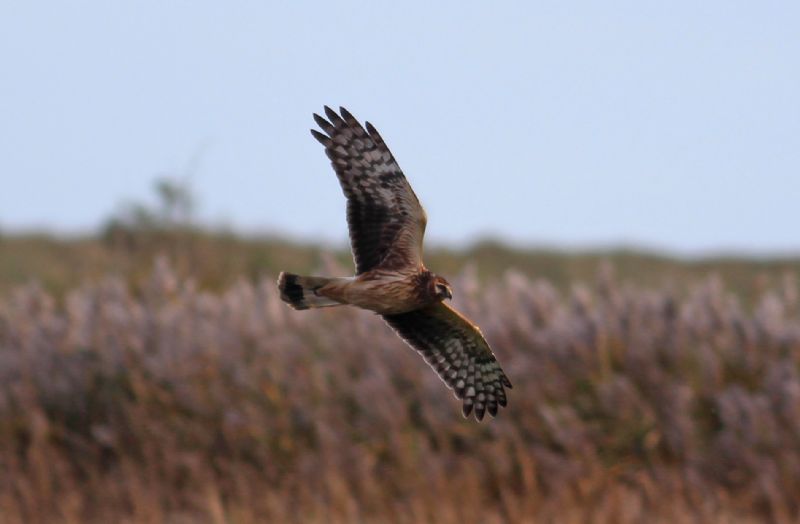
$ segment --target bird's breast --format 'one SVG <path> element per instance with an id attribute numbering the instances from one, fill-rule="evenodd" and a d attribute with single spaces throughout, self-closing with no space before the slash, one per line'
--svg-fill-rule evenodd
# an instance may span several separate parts
<path id="1" fill-rule="evenodd" d="M 431 300 L 426 299 L 424 291 L 420 289 L 419 280 L 414 273 L 399 273 L 374 271 L 361 275 L 348 286 L 347 300 L 350 304 L 382 314 L 398 314 L 421 308 L 428 304 Z"/>

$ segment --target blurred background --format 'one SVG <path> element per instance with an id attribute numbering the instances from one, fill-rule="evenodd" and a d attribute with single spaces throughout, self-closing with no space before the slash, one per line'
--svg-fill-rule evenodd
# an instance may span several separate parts
<path id="1" fill-rule="evenodd" d="M 790 3 L 515 3 L 500 7 L 469 2 L 428 4 L 143 2 L 0 3 L 0 386 L 0 522 L 642 522 L 791 522 L 800 517 L 800 309 L 798 305 L 800 195 L 800 7 Z M 426 263 L 457 283 L 455 303 L 480 324 L 516 387 L 496 420 L 481 424 L 460 419 L 458 404 L 422 361 L 373 316 L 346 309 L 293 313 L 277 299 L 273 281 L 280 270 L 351 274 L 343 196 L 323 150 L 307 131 L 324 104 L 345 107 L 380 130 L 428 211 Z"/>

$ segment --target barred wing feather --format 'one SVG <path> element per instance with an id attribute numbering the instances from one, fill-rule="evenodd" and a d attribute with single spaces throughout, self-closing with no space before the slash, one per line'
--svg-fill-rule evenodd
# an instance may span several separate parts
<path id="1" fill-rule="evenodd" d="M 426 222 L 426 215 L 415 194 L 392 154 L 375 128 L 367 122 L 366 129 L 344 108 L 340 108 L 341 115 L 326 106 L 325 111 L 327 119 L 315 114 L 314 119 L 323 131 L 311 130 L 313 136 L 322 143 L 336 173 L 347 200 L 347 218 L 357 275 L 377 268 L 392 270 L 409 267 L 419 267 L 422 263 L 422 245 Z"/>
<path id="2" fill-rule="evenodd" d="M 473 410 L 477 419 L 482 421 L 485 411 L 495 417 L 499 406 L 506 406 L 507 400 L 504 388 L 512 388 L 511 383 L 501 368 L 479 328 L 446 303 L 439 302 L 425 308 L 401 314 L 382 316 L 385 320 L 406 342 L 423 356 L 428 363 L 463 402 L 462 411 L 467 418 Z"/>

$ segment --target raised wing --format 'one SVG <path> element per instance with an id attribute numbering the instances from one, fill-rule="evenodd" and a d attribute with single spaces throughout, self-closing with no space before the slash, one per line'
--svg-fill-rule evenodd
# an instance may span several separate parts
<path id="1" fill-rule="evenodd" d="M 341 116 L 326 106 L 325 111 L 328 120 L 314 113 L 314 118 L 324 133 L 311 129 L 312 135 L 325 146 L 326 153 L 331 161 L 347 200 L 347 218 L 357 275 L 379 267 L 392 270 L 418 266 L 422 264 L 422 245 L 426 222 L 426 215 L 411 187 L 385 143 L 373 126 L 367 121 L 365 129 L 345 108 L 340 108 Z"/>
<path id="2" fill-rule="evenodd" d="M 419 352 L 458 398 L 463 400 L 462 411 L 466 418 L 473 410 L 477 419 L 482 421 L 485 411 L 495 417 L 499 406 L 506 406 L 507 401 L 504 387 L 511 388 L 511 384 L 501 368 L 480 330 L 460 313 L 443 302 L 438 302 L 425 308 L 401 314 L 383 316 L 386 322 L 412 347 Z"/>

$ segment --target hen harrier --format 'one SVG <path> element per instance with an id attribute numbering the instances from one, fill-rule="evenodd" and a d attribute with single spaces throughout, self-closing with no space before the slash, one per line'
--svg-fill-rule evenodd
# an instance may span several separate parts
<path id="1" fill-rule="evenodd" d="M 419 352 L 458 398 L 463 400 L 462 413 L 467 418 L 473 410 L 477 420 L 482 420 L 486 411 L 493 416 L 507 403 L 504 387 L 512 387 L 478 327 L 442 300 L 452 298 L 451 288 L 447 280 L 429 271 L 422 262 L 423 239 L 427 218 L 424 210 L 396 161 L 376 129 L 367 121 L 365 129 L 346 109 L 340 108 L 341 115 L 325 106 L 327 120 L 316 114 L 313 118 L 323 131 L 311 130 L 312 135 L 324 145 L 347 200 L 347 219 L 357 276 L 335 278 L 302 276 L 284 272 L 280 274 L 278 284 L 283 300 L 297 310 L 349 304 L 379 313 L 405 342 Z"/>

